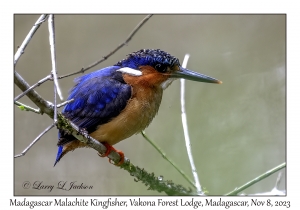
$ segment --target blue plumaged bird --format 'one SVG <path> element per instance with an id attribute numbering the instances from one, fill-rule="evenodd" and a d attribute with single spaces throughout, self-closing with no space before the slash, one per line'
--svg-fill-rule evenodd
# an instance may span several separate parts
<path id="1" fill-rule="evenodd" d="M 79 127 L 86 130 L 90 136 L 105 144 L 107 151 L 114 150 L 113 145 L 127 138 L 144 130 L 151 122 L 157 113 L 162 100 L 163 90 L 167 88 L 175 79 L 180 78 L 201 82 L 214 83 L 223 83 L 216 79 L 181 67 L 179 60 L 168 53 L 158 49 L 144 49 L 130 54 L 126 58 L 111 66 L 90 73 L 75 79 L 76 84 L 71 90 L 68 100 L 74 99 L 74 101 L 66 105 L 61 113 Z M 62 130 L 59 130 L 58 139 L 58 151 L 55 164 L 68 152 L 78 148 L 87 146 L 71 135 Z M 121 160 L 117 165 L 122 165 L 124 158 L 124 154 L 118 151 L 121 156 Z"/>

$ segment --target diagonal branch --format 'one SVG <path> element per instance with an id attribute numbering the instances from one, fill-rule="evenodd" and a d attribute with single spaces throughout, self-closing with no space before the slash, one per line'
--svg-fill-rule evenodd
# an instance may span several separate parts
<path id="1" fill-rule="evenodd" d="M 166 160 L 179 172 L 186 180 L 188 182 L 195 188 L 196 188 L 195 184 L 192 181 L 172 160 L 170 160 L 167 156 L 157 144 L 148 137 L 144 131 L 141 132 L 141 133 L 144 138 L 159 152 L 157 153 L 160 153 L 165 160 Z"/>
<path id="2" fill-rule="evenodd" d="M 279 190 L 278 187 L 281 180 L 282 173 L 280 171 L 279 173 L 276 181 L 276 185 L 275 186 L 271 191 L 258 193 L 252 194 L 247 194 L 247 196 L 258 196 L 256 195 L 262 196 L 260 195 L 269 196 L 281 196 L 279 195 L 285 196 L 286 194 L 286 190 Z M 242 195 L 246 195 L 244 194 L 239 194 Z"/>
<path id="3" fill-rule="evenodd" d="M 41 112 L 41 113 L 45 113 L 51 117 L 52 119 L 53 117 L 53 111 L 52 104 L 45 100 L 33 89 L 32 89 L 25 94 L 40 108 Z M 23 91 L 24 91 L 30 88 L 29 84 L 15 71 L 14 72 L 14 83 Z"/>
<path id="4" fill-rule="evenodd" d="M 129 172 L 131 176 L 135 176 L 134 181 L 139 182 L 139 181 L 143 183 L 147 186 L 149 186 L 147 190 L 154 190 L 160 192 L 164 192 L 168 195 L 195 195 L 195 194 L 190 188 L 188 189 L 184 188 L 183 186 L 174 184 L 171 180 L 163 180 L 162 176 L 155 177 L 154 173 L 149 173 L 143 169 L 130 163 L 130 161 L 126 160 L 122 166 L 121 164 L 121 168 Z"/>
<path id="5" fill-rule="evenodd" d="M 33 36 L 43 22 L 47 19 L 48 15 L 44 14 L 40 16 L 40 17 L 36 22 L 32 28 L 29 32 L 28 34 L 21 45 L 18 49 L 14 57 L 14 64 L 15 66 L 17 62 L 21 56 L 24 52 L 25 49 Z"/>
<path id="6" fill-rule="evenodd" d="M 83 73 L 88 70 L 92 68 L 97 65 L 106 60 L 112 55 L 120 49 L 125 45 L 127 45 L 132 38 L 143 25 L 151 18 L 152 14 L 147 16 L 134 28 L 134 29 L 129 35 L 125 41 L 118 46 L 112 51 L 101 59 L 91 64 L 87 67 L 83 68 L 80 70 L 76 72 L 65 75 L 58 77 L 60 79 L 71 76 L 81 73 Z"/>
<path id="7" fill-rule="evenodd" d="M 59 108 L 66 105 L 71 102 L 75 100 L 73 99 L 69 99 L 71 100 L 68 100 L 62 103 L 57 105 L 57 108 Z"/>
<path id="8" fill-rule="evenodd" d="M 55 126 L 54 122 L 53 124 L 49 126 L 40 134 L 30 143 L 28 147 L 27 147 L 19 154 L 14 156 L 14 158 L 17 158 L 25 155 L 30 148 L 33 147 L 36 142 L 40 140 L 43 135 L 45 134 Z"/>
<path id="9" fill-rule="evenodd" d="M 16 101 L 23 97 L 25 95 L 31 90 L 37 87 L 38 86 L 39 86 L 45 82 L 49 80 L 51 80 L 52 76 L 50 75 L 47 76 L 39 81 L 38 82 L 27 89 L 19 95 L 16 97 L 15 97 L 14 101 Z"/>
<path id="10" fill-rule="evenodd" d="M 281 164 L 270 170 L 259 176 L 248 182 L 240 187 L 239 187 L 232 191 L 226 194 L 228 196 L 236 195 L 242 191 L 248 188 L 258 182 L 264 179 L 278 171 L 286 167 L 286 163 L 285 162 Z"/>

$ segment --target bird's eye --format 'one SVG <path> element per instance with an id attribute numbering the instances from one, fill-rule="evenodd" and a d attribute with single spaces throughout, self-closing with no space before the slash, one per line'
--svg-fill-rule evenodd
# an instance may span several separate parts
<path id="1" fill-rule="evenodd" d="M 167 66 L 160 64 L 156 64 L 155 67 L 156 70 L 162 73 L 165 73 L 167 70 Z"/>

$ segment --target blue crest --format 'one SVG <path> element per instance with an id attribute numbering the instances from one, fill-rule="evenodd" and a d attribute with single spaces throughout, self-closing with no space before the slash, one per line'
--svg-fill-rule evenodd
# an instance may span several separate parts
<path id="1" fill-rule="evenodd" d="M 118 62 L 115 66 L 127 67 L 135 69 L 138 69 L 140 65 L 141 66 L 150 66 L 154 67 L 158 64 L 166 66 L 171 66 L 171 67 L 175 65 L 180 66 L 179 59 L 173 56 L 166 52 L 159 49 L 143 49 L 136 52 L 130 53 L 132 54 L 127 55 L 127 58 L 122 60 Z"/>

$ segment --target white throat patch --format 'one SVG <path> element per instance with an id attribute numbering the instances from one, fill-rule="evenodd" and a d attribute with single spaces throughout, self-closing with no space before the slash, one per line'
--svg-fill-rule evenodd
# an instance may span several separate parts
<path id="1" fill-rule="evenodd" d="M 176 81 L 176 78 L 170 78 L 168 79 L 162 83 L 161 82 L 161 87 L 165 90 L 175 79 Z"/>
<path id="2" fill-rule="evenodd" d="M 141 76 L 142 74 L 143 73 L 139 70 L 134 69 L 127 67 L 123 67 L 125 68 L 118 69 L 117 71 L 128 74 L 132 76 Z"/>

